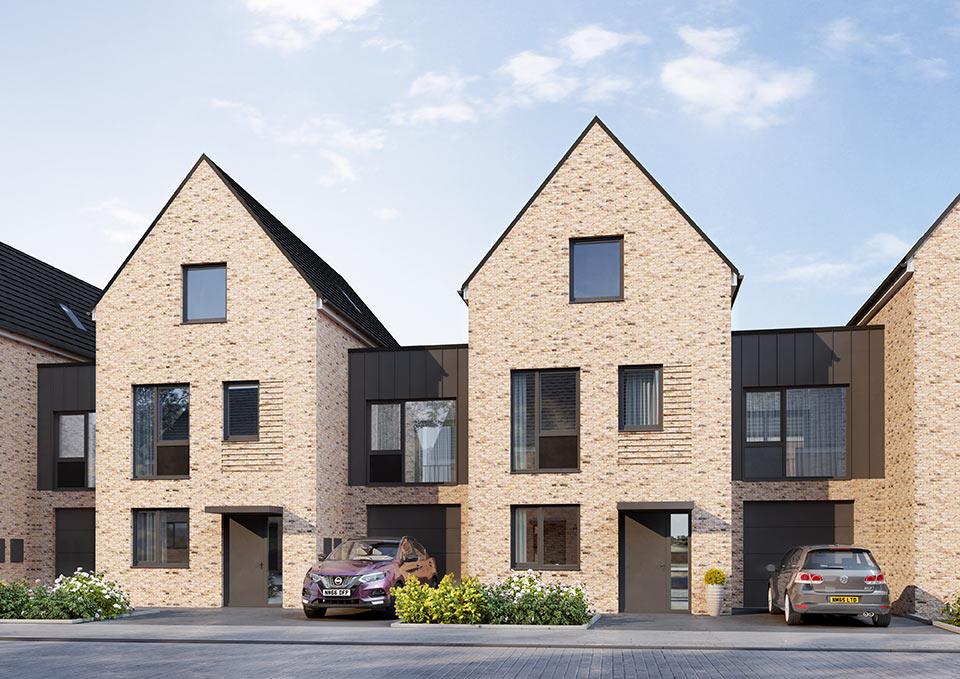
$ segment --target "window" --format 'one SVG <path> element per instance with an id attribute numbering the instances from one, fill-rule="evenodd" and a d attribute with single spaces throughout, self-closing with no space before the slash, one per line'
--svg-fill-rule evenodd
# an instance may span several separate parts
<path id="1" fill-rule="evenodd" d="M 85 327 L 76 314 L 70 307 L 65 304 L 61 303 L 60 307 L 77 330 L 86 331 Z"/>
<path id="2" fill-rule="evenodd" d="M 185 510 L 133 510 L 133 565 L 143 567 L 189 567 L 189 512 Z"/>
<path id="3" fill-rule="evenodd" d="M 221 322 L 226 320 L 226 264 L 221 264 L 183 266 L 183 319 L 184 323 L 201 322 Z"/>
<path id="4" fill-rule="evenodd" d="M 512 516 L 512 568 L 518 570 L 528 569 L 547 570 L 579 569 L 580 534 L 579 505 L 566 506 L 515 506 L 511 508 Z"/>
<path id="5" fill-rule="evenodd" d="M 57 433 L 56 488 L 93 488 L 95 484 L 95 412 L 84 413 L 60 413 L 56 415 Z"/>
<path id="6" fill-rule="evenodd" d="M 245 382 L 243 383 L 224 383 L 224 439 L 248 441 L 259 440 L 259 382 Z"/>
<path id="7" fill-rule="evenodd" d="M 605 237 L 604 238 L 574 239 L 570 240 L 570 302 L 615 301 L 623 299 L 623 237 Z"/>
<path id="8" fill-rule="evenodd" d="M 189 385 L 168 385 L 164 386 L 138 386 L 134 388 L 134 478 L 182 477 L 189 475 Z"/>
<path id="9" fill-rule="evenodd" d="M 745 393 L 744 476 L 748 479 L 798 478 L 846 478 L 848 474 L 846 448 L 847 386 L 835 387 L 791 388 L 749 391 Z"/>
<path id="10" fill-rule="evenodd" d="M 10 539 L 10 563 L 22 563 L 24 560 L 24 539 Z"/>
<path id="11" fill-rule="evenodd" d="M 410 400 L 412 401 L 370 404 L 370 447 L 368 480 L 372 483 L 451 483 L 456 481 L 456 400 Z"/>
<path id="12" fill-rule="evenodd" d="M 633 431 L 658 430 L 662 428 L 662 404 L 661 367 L 621 367 L 619 371 L 619 422 L 621 431 Z"/>
<path id="13" fill-rule="evenodd" d="M 566 471 L 577 470 L 579 463 L 579 371 L 575 369 L 562 370 L 514 371 L 511 376 L 511 425 L 512 471 Z"/>

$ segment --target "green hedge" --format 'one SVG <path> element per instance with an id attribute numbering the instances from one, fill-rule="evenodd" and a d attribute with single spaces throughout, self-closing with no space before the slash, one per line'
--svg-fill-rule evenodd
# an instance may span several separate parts
<path id="1" fill-rule="evenodd" d="M 464 624 L 580 625 L 589 622 L 592 612 L 587 596 L 580 587 L 544 583 L 537 574 L 515 575 L 505 581 L 491 585 L 484 585 L 474 578 L 466 578 L 458 584 L 451 575 L 446 575 L 436 588 L 431 587 L 413 579 L 392 590 L 398 619 L 407 623 Z"/>
<path id="2" fill-rule="evenodd" d="M 944 621 L 950 624 L 960 626 L 960 593 L 951 600 L 948 600 L 944 605 L 941 613 L 943 621 Z"/>
<path id="3" fill-rule="evenodd" d="M 101 574 L 85 572 L 79 569 L 74 574 L 57 577 L 52 587 L 39 583 L 32 587 L 22 582 L 0 583 L 0 619 L 75 619 L 79 618 L 110 619 L 132 610 L 128 598 L 117 585 L 106 580 Z"/>

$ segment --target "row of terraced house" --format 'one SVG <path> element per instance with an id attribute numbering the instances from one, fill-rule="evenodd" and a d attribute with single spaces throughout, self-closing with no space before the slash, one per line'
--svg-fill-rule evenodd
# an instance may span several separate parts
<path id="1" fill-rule="evenodd" d="M 871 548 L 885 570 L 897 611 L 931 615 L 955 589 L 960 562 L 960 508 L 956 501 L 960 454 L 960 209 L 955 200 L 844 326 L 731 331 L 731 310 L 744 276 L 599 119 L 593 119 L 458 291 L 469 310 L 468 344 L 402 347 L 342 277 L 206 155 L 198 160 L 103 291 L 7 246 L 0 249 L 0 579 L 49 579 L 78 567 L 96 568 L 125 587 L 137 606 L 299 605 L 304 571 L 348 535 L 413 535 L 437 556 L 442 571 L 494 580 L 524 569 L 584 585 L 600 612 L 706 611 L 703 572 L 716 566 L 731 574 L 727 606 L 734 609 L 766 606 L 766 566 L 796 544 L 851 543 Z"/>

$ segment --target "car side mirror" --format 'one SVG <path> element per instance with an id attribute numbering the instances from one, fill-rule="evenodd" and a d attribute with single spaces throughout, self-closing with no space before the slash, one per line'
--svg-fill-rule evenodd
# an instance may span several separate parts
<path id="1" fill-rule="evenodd" d="M 772 573 L 775 572 L 776 568 L 774 564 L 766 564 L 765 569 L 768 573 Z"/>
<path id="2" fill-rule="evenodd" d="M 318 562 L 321 562 L 325 560 L 326 559 L 326 555 L 322 554 L 318 554 Z"/>
<path id="3" fill-rule="evenodd" d="M 418 557 L 415 553 L 407 556 L 403 559 L 404 564 L 405 563 L 409 563 L 418 561 Z"/>

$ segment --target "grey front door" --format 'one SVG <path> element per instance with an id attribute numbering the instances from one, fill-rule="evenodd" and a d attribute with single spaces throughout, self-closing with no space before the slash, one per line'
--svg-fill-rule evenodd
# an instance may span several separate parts
<path id="1" fill-rule="evenodd" d="M 227 574 L 226 572 L 227 590 L 226 602 L 227 606 L 250 607 L 267 606 L 268 530 L 268 516 L 228 516 L 226 520 Z"/>
<path id="2" fill-rule="evenodd" d="M 95 567 L 95 510 L 91 508 L 82 509 L 55 509 L 55 561 L 56 575 L 69 575 L 79 567 L 87 571 L 93 571 Z"/>
<path id="3" fill-rule="evenodd" d="M 625 511 L 620 513 L 620 608 L 623 613 L 655 613 L 689 611 L 689 514 L 658 510 L 653 511 Z"/>

